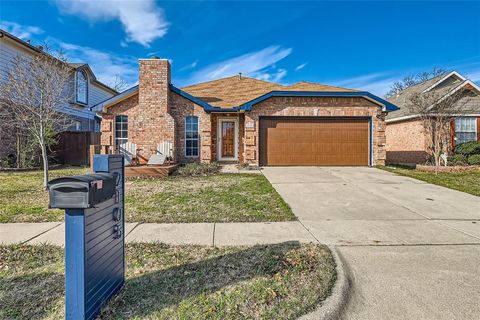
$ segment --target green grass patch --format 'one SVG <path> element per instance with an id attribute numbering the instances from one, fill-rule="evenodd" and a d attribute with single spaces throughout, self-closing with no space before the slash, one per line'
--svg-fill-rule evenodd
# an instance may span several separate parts
<path id="1" fill-rule="evenodd" d="M 134 179 L 126 181 L 126 219 L 130 222 L 149 222 L 153 223 L 172 222 L 222 222 L 283 221 L 296 219 L 290 208 L 279 195 L 264 176 L 259 174 L 209 174 L 196 176 L 174 176 L 164 179 Z M 61 210 L 48 210 L 48 193 L 42 189 L 42 172 L 35 172 L 7 173 L 0 173 L 0 222 L 35 222 L 62 221 L 65 213 Z M 88 168 L 55 170 L 51 171 L 51 179 L 62 176 L 76 175 L 88 173 Z"/>
<path id="2" fill-rule="evenodd" d="M 244 247 L 169 246 L 161 244 L 131 244 L 127 246 L 126 282 L 124 287 L 102 311 L 100 319 L 294 319 L 312 310 L 329 295 L 336 278 L 334 261 L 328 248 L 320 245 L 289 242 L 280 244 Z M 64 275 L 63 252 L 61 248 L 48 245 L 36 246 L 13 245 L 0 247 L 0 296 L 2 303 L 0 319 L 64 319 Z"/>
<path id="3" fill-rule="evenodd" d="M 437 173 L 429 172 L 424 172 L 413 169 L 399 167 L 387 166 L 385 167 L 380 167 L 381 169 L 401 175 L 424 181 L 429 183 L 438 185 L 479 196 L 480 196 L 480 170 L 476 170 L 457 172 L 453 172 L 445 173 L 441 172 Z"/>
<path id="4" fill-rule="evenodd" d="M 4 172 L 0 173 L 0 223 L 11 222 L 36 222 L 59 221 L 63 220 L 64 211 L 60 210 L 48 210 L 48 192 L 44 190 L 42 184 L 44 174 L 40 171 L 30 171 L 28 172 Z M 79 175 L 87 173 L 89 169 L 83 168 L 69 168 L 50 171 L 50 179 L 65 176 Z"/>

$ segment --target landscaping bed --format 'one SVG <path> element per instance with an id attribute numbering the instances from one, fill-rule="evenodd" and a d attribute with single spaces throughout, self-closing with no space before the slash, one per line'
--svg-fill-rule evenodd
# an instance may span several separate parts
<path id="1" fill-rule="evenodd" d="M 124 287 L 102 311 L 101 319 L 259 319 L 294 319 L 315 309 L 318 304 L 329 296 L 336 278 L 334 261 L 328 248 L 320 245 L 289 242 L 280 244 L 244 247 L 169 246 L 161 244 L 129 244 L 126 248 L 126 282 Z M 2 303 L 0 318 L 17 319 L 64 319 L 64 278 L 63 249 L 49 245 L 35 246 L 13 245 L 0 247 L 0 296 Z"/>
<path id="2" fill-rule="evenodd" d="M 438 172 L 438 173 L 426 171 L 422 171 L 414 169 L 397 166 L 380 167 L 382 169 L 401 175 L 410 177 L 434 184 L 446 187 L 478 196 L 480 196 L 480 170 L 477 168 L 472 168 L 469 170 L 446 172 Z"/>
<path id="3" fill-rule="evenodd" d="M 263 175 L 245 174 L 218 174 L 201 171 L 197 168 L 187 167 L 189 174 L 181 174 L 162 179 L 157 178 L 147 179 L 130 179 L 126 181 L 126 218 L 128 222 L 149 222 L 153 223 L 168 222 L 226 222 L 283 221 L 296 219 L 290 208 L 279 195 Z M 0 173 L 0 222 L 34 222 L 63 221 L 65 215 L 62 210 L 48 210 L 48 193 L 42 189 L 42 175 L 40 171 L 32 172 Z M 50 179 L 62 176 L 75 175 L 88 173 L 88 168 L 55 170 L 51 172 Z M 189 175 L 194 171 L 195 175 Z"/>

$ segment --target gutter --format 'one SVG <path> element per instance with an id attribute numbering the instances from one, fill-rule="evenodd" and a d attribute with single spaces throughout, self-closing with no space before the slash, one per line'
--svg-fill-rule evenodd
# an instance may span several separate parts
<path id="1" fill-rule="evenodd" d="M 368 92 L 364 91 L 340 92 L 331 92 L 323 91 L 325 92 L 307 91 L 271 91 L 240 106 L 240 110 L 250 111 L 254 105 L 259 103 L 271 97 L 282 96 L 320 97 L 362 97 L 367 99 L 381 106 L 383 111 L 387 111 L 387 112 L 399 110 L 400 108 L 393 104 L 383 99 Z"/>

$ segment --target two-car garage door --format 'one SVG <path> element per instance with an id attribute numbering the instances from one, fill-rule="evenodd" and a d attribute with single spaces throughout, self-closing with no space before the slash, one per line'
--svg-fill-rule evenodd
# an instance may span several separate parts
<path id="1" fill-rule="evenodd" d="M 342 165 L 365 166 L 369 165 L 370 120 L 366 118 L 311 118 L 289 117 L 260 117 L 259 158 L 261 165 L 278 165 Z"/>

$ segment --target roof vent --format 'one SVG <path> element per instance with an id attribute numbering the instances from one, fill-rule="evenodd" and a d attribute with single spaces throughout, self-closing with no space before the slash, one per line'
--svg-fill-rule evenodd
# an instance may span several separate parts
<path id="1" fill-rule="evenodd" d="M 241 80 L 242 78 L 242 74 L 240 71 L 238 74 L 238 79 Z"/>
<path id="2" fill-rule="evenodd" d="M 149 59 L 161 59 L 161 58 L 157 56 L 153 56 Z"/>

